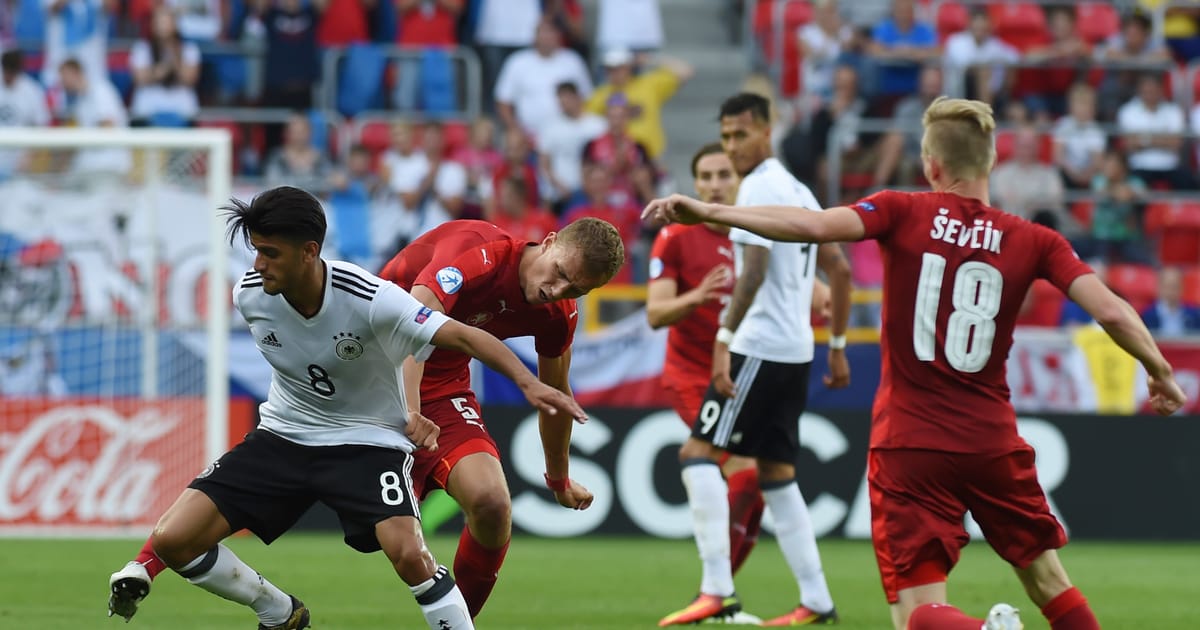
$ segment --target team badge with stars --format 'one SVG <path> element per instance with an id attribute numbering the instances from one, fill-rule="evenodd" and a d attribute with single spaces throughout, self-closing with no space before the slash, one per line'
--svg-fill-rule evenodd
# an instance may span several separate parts
<path id="1" fill-rule="evenodd" d="M 360 341 L 361 337 L 351 332 L 341 332 L 333 338 L 335 342 L 335 353 L 340 359 L 348 361 L 357 359 L 363 354 L 364 348 Z"/>

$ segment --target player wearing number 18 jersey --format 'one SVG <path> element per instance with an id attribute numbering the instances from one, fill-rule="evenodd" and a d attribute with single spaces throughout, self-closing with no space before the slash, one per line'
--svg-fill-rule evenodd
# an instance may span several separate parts
<path id="1" fill-rule="evenodd" d="M 684 222 L 711 221 L 743 227 L 773 239 L 828 242 L 873 238 L 880 242 L 885 266 L 881 384 L 874 407 L 868 466 L 873 542 L 896 630 L 1004 630 L 1023 627 L 1013 608 L 999 603 L 984 620 L 970 617 L 946 603 L 946 579 L 968 539 L 963 523 L 969 510 L 993 548 L 1014 567 L 1026 590 L 1055 630 L 1095 630 L 1100 627 L 1085 598 L 1072 586 L 1055 550 L 1067 541 L 1038 483 L 1032 450 L 1019 436 L 1006 382 L 1005 366 L 1017 313 L 1030 284 L 1039 277 L 1050 281 L 1093 316 L 1117 343 L 1141 362 L 1147 371 L 1151 403 L 1160 414 L 1171 414 L 1185 402 L 1170 368 L 1134 310 L 1106 287 L 1074 254 L 1063 236 L 989 206 L 988 178 L 995 156 L 991 107 L 981 102 L 939 98 L 925 111 L 922 156 L 933 193 L 882 192 L 852 205 L 815 213 L 784 207 L 735 208 L 702 203 L 679 196 L 651 202 L 645 215 Z"/>

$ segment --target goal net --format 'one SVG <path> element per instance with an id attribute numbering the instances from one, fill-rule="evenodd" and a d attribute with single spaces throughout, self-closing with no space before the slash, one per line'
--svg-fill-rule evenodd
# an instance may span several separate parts
<path id="1" fill-rule="evenodd" d="M 225 130 L 7 128 L 0 132 L 0 534 L 38 535 L 140 533 L 150 526 L 193 477 L 228 446 L 229 385 L 228 368 L 230 252 L 217 208 L 231 196 L 230 140 Z"/>

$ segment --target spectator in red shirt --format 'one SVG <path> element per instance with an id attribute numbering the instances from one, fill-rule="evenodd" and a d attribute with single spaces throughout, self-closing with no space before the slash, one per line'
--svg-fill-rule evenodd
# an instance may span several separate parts
<path id="1" fill-rule="evenodd" d="M 636 248 L 641 229 L 640 207 L 632 204 L 627 197 L 618 195 L 614 205 L 612 195 L 612 181 L 608 170 L 598 165 L 592 165 L 584 168 L 583 181 L 583 191 L 586 196 L 586 201 L 568 210 L 561 220 L 559 225 L 564 226 L 580 218 L 591 217 L 603 220 L 616 227 L 625 245 L 626 263 L 611 281 L 618 283 L 631 283 L 633 266 L 630 262 L 631 250 Z"/>
<path id="2" fill-rule="evenodd" d="M 520 177 L 525 185 L 523 191 L 529 206 L 538 206 L 540 202 L 536 168 L 530 163 L 531 149 L 528 140 L 522 131 L 515 127 L 507 130 L 504 135 L 504 143 L 503 162 L 496 170 L 493 177 L 494 188 L 492 201 L 493 205 L 499 202 L 502 183 L 507 179 Z"/>
<path id="3" fill-rule="evenodd" d="M 606 117 L 608 124 L 608 132 L 587 144 L 584 150 L 584 166 L 598 164 L 608 169 L 615 191 L 628 193 L 639 205 L 654 198 L 656 173 L 645 147 L 633 139 L 628 132 L 628 124 L 630 117 L 630 107 L 625 95 L 617 93 L 610 97 L 606 104 Z"/>
<path id="4" fill-rule="evenodd" d="M 327 9 L 321 16 L 317 28 L 317 44 L 322 47 L 342 46 L 370 41 L 367 12 L 376 6 L 378 0 L 327 0 Z"/>
<path id="5" fill-rule="evenodd" d="M 527 184 L 520 177 L 511 177 L 499 181 L 498 203 L 488 219 L 495 225 L 516 238 L 538 243 L 548 234 L 558 228 L 554 217 L 549 211 L 534 204 L 528 203 Z"/>
<path id="6" fill-rule="evenodd" d="M 451 156 L 452 160 L 463 165 L 467 173 L 467 189 L 465 194 L 462 218 L 482 219 L 483 213 L 484 201 L 492 195 L 494 174 L 503 163 L 503 156 L 494 146 L 495 122 L 487 116 L 481 116 L 472 122 L 466 144 L 456 148 Z"/>
<path id="7" fill-rule="evenodd" d="M 395 108 L 404 111 L 414 111 L 418 109 L 418 98 L 421 88 L 422 61 L 420 51 L 427 48 L 450 47 L 457 44 L 456 25 L 464 4 L 463 0 L 384 0 L 395 2 L 398 13 L 397 45 L 410 50 L 396 62 L 397 77 L 393 97 Z"/>

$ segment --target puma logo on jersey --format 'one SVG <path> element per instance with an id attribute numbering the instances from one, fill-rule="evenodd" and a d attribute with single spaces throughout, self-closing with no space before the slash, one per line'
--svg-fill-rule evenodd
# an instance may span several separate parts
<path id="1" fill-rule="evenodd" d="M 486 248 L 480 248 L 483 264 L 488 265 L 492 264 L 488 257 L 488 253 Z"/>
<path id="2" fill-rule="evenodd" d="M 278 348 L 282 348 L 282 344 L 278 340 L 274 331 L 271 331 L 268 335 L 264 336 L 260 341 L 261 345 L 268 346 Z"/>
<path id="3" fill-rule="evenodd" d="M 503 299 L 499 300 L 500 308 L 499 314 L 503 314 L 505 312 L 515 312 L 515 310 L 507 308 L 506 304 L 506 300 Z"/>
<path id="4" fill-rule="evenodd" d="M 577 309 L 576 311 L 571 312 L 568 317 L 570 319 L 572 319 L 576 317 L 578 313 Z"/>
<path id="5" fill-rule="evenodd" d="M 735 257 L 731 248 L 722 246 L 717 246 L 717 253 L 723 256 L 732 260 Z"/>

